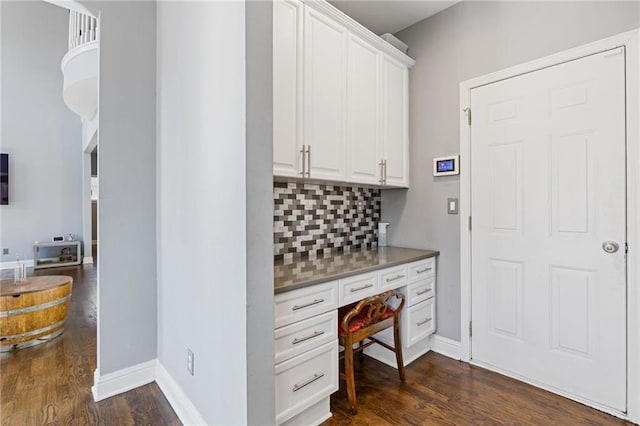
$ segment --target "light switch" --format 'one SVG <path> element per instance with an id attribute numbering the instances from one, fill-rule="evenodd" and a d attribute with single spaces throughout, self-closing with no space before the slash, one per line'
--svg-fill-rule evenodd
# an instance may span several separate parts
<path id="1" fill-rule="evenodd" d="M 447 201 L 447 213 L 449 214 L 453 214 L 457 215 L 458 213 L 458 198 L 448 198 Z"/>

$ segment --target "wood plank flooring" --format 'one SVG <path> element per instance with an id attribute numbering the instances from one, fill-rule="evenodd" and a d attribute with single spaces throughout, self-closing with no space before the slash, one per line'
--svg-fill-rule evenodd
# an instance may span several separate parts
<path id="1" fill-rule="evenodd" d="M 356 375 L 359 410 L 356 416 L 350 416 L 344 383 L 340 383 L 340 391 L 332 396 L 331 403 L 334 416 L 323 425 L 427 425 L 436 424 L 459 425 L 494 424 L 523 425 L 615 425 L 628 423 L 590 408 L 509 378 L 430 352 L 407 368 L 407 383 L 400 383 L 395 369 L 367 357 Z M 80 267 L 41 271 L 37 275 L 53 274 L 68 275 L 74 277 L 74 289 L 66 331 L 62 336 L 48 343 L 0 355 L 0 424 L 10 426 L 21 425 L 180 425 L 179 421 L 157 385 L 151 384 L 97 403 L 92 400 L 91 389 L 96 362 L 96 269 L 92 264 Z M 2 275 L 8 279 L 6 270 Z"/>
<path id="2" fill-rule="evenodd" d="M 356 391 L 358 406 L 358 415 L 349 415 L 349 407 L 344 382 L 340 382 L 340 391 L 331 396 L 331 405 L 333 417 L 322 426 L 351 425 L 490 425 L 496 424 L 515 425 L 624 425 L 629 423 L 578 403 L 502 375 L 431 352 L 405 368 L 407 381 L 401 384 L 396 370 L 371 358 L 365 357 L 363 364 L 356 372 Z"/>
<path id="3" fill-rule="evenodd" d="M 35 275 L 66 275 L 74 277 L 73 294 L 65 331 L 62 336 L 43 344 L 12 352 L 0 354 L 0 424 L 9 426 L 54 425 L 180 425 L 180 422 L 157 385 L 153 383 L 97 403 L 93 401 L 91 390 L 96 362 L 96 267 L 91 265 L 69 268 L 60 268 L 38 271 Z M 9 278 L 7 271 L 3 271 L 3 278 Z"/>

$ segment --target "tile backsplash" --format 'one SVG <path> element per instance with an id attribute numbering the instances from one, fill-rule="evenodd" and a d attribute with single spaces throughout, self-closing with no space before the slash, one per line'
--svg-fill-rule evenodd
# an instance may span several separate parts
<path id="1" fill-rule="evenodd" d="M 381 213 L 380 190 L 360 187 L 290 182 L 274 182 L 274 258 L 279 260 L 345 251 L 352 249 L 376 247 L 377 243 L 377 227 Z"/>

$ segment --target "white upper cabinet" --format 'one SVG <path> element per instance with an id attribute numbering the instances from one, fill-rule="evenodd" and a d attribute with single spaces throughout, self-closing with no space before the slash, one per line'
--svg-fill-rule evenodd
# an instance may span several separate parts
<path id="1" fill-rule="evenodd" d="M 345 180 L 346 172 L 346 49 L 347 29 L 333 20 L 310 8 L 305 8 L 304 71 L 304 144 L 308 145 L 307 162 L 310 167 L 310 177 L 316 179 Z"/>
<path id="2" fill-rule="evenodd" d="M 348 39 L 347 94 L 347 119 L 348 137 L 347 144 L 348 154 L 347 181 L 351 182 L 377 185 L 381 183 L 382 174 L 380 142 L 380 89 L 380 75 L 379 51 L 370 44 L 355 36 L 350 34 Z"/>
<path id="3" fill-rule="evenodd" d="M 273 157 L 274 176 L 396 187 L 408 187 L 408 69 L 414 61 L 325 1 L 275 0 L 273 4 L 274 35 L 273 57 L 274 143 Z"/>
<path id="4" fill-rule="evenodd" d="M 382 110 L 382 121 L 381 119 L 383 156 L 384 184 L 388 186 L 409 187 L 409 171 L 408 118 L 408 68 L 385 55 L 382 59 L 382 100 L 381 104 Z"/>
<path id="5" fill-rule="evenodd" d="M 274 145 L 273 154 L 274 176 L 302 177 L 302 72 L 303 6 L 301 2 L 296 0 L 278 0 L 273 3 L 273 109 L 274 113 L 273 130 Z"/>

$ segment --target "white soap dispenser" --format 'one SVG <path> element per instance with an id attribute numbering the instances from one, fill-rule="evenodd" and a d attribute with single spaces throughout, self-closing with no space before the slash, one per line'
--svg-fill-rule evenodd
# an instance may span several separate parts
<path id="1" fill-rule="evenodd" d="M 379 222 L 378 227 L 378 246 L 380 247 L 384 247 L 388 245 L 387 232 L 388 226 L 389 228 L 390 223 Z"/>

